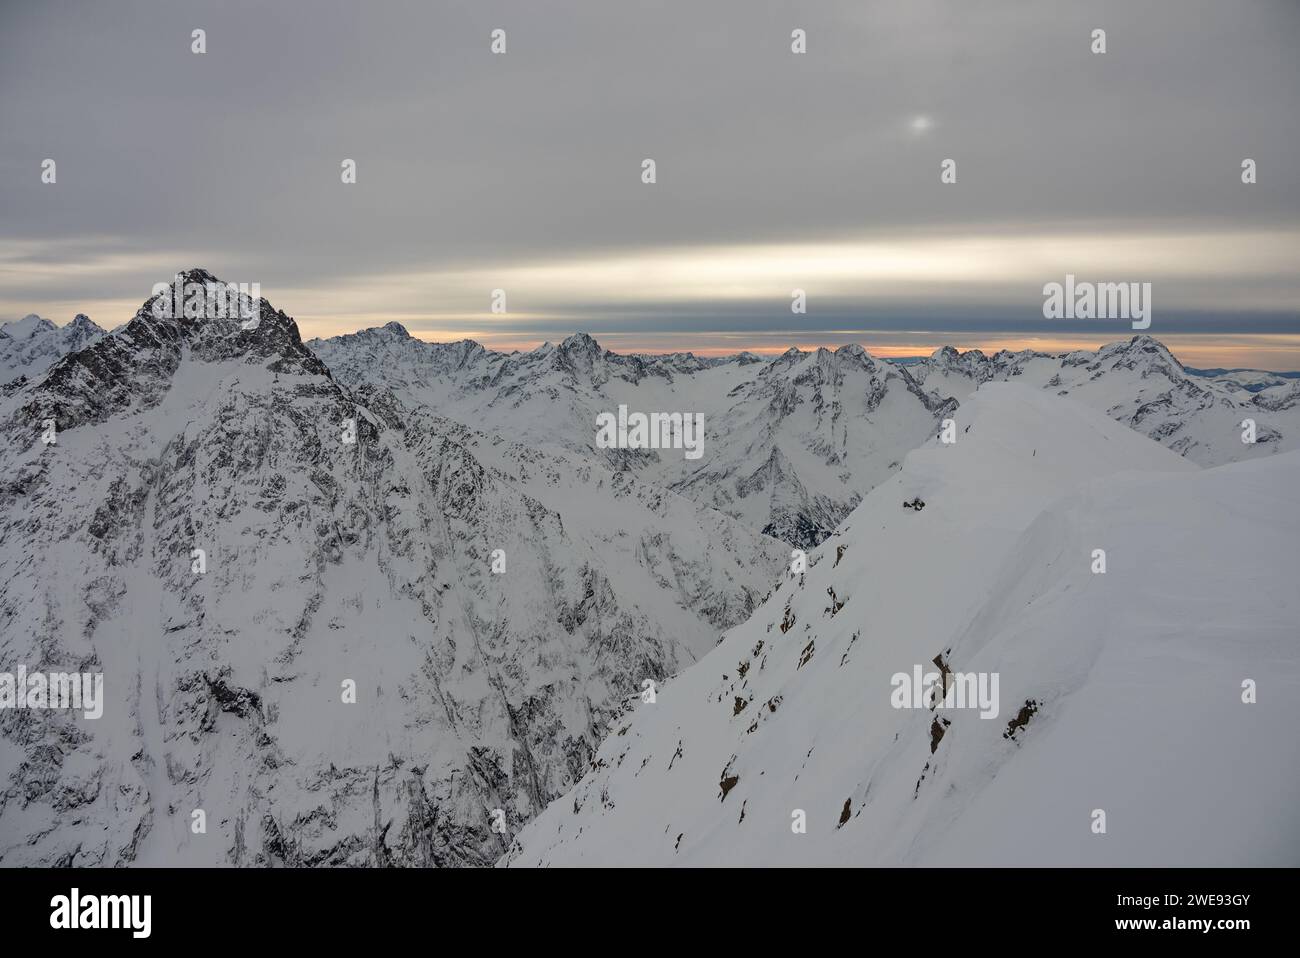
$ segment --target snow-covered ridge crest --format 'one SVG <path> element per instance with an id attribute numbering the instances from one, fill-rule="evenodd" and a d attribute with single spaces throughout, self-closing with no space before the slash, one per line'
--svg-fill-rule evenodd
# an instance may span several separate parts
<path id="1" fill-rule="evenodd" d="M 592 772 L 523 831 L 502 863 L 515 865 L 676 864 L 1214 865 L 1295 863 L 1300 820 L 1288 797 L 1300 787 L 1300 762 L 1288 739 L 1300 716 L 1300 655 L 1293 639 L 1300 603 L 1293 586 L 1300 452 L 1203 470 L 1079 403 L 1019 384 L 988 383 L 957 410 L 958 440 L 949 447 L 933 439 L 907 456 L 900 471 L 875 490 L 746 623 L 730 631 L 712 654 L 674 678 L 601 745 Z M 975 710 L 899 710 L 891 702 L 890 677 L 918 666 L 946 673 L 999 674 L 1002 714 L 988 722 Z M 1244 699 L 1243 681 L 1267 674 L 1276 694 L 1268 704 Z M 1106 833 L 1095 832 L 1096 810 L 1109 818 Z M 1247 773 L 1259 787 L 1239 788 Z M 901 508 L 918 497 L 925 509 Z"/>
<path id="2" fill-rule="evenodd" d="M 1272 455 L 1300 448 L 1300 411 L 1294 400 L 1294 382 L 1264 374 L 1242 378 L 1263 380 L 1264 388 L 1251 392 L 1230 381 L 1191 374 L 1164 344 L 1148 335 L 1137 335 L 1128 340 L 1108 344 L 1095 351 L 1079 350 L 1056 356 L 1028 351 L 1013 353 L 1004 350 L 991 357 L 976 349 L 963 352 L 947 347 L 906 368 L 928 392 L 951 395 L 959 403 L 980 383 L 1000 380 L 1020 382 L 1085 403 L 1199 464 L 1211 465 Z"/>

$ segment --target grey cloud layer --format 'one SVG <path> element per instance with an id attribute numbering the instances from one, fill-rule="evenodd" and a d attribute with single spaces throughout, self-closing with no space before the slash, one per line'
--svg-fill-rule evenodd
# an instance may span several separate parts
<path id="1" fill-rule="evenodd" d="M 1300 229 L 1300 137 L 1295 122 L 1300 5 L 1284 0 L 1239 4 L 1186 0 L 1133 3 L 581 3 L 57 2 L 5 6 L 0 16 L 0 240 L 8 251 L 0 277 L 5 302 L 47 295 L 42 270 L 59 269 L 62 297 L 140 300 L 158 275 L 200 262 L 222 275 L 294 289 L 392 272 L 483 270 L 537 259 L 688 245 L 819 241 L 865 229 L 877 234 L 940 226 L 968 235 L 1080 223 L 1099 228 Z M 1234 172 L 1247 154 L 1260 160 L 1260 184 L 1243 190 Z M 57 188 L 39 184 L 39 161 L 49 155 L 60 163 Z M 487 35 L 496 26 L 508 30 L 509 54 L 490 56 Z M 1109 32 L 1105 58 L 1088 53 L 1088 33 L 1096 25 Z M 658 161 L 659 184 L 641 186 L 638 163 L 648 155 Z M 809 54 L 790 55 L 789 32 L 795 25 L 808 30 Z M 938 185 L 939 160 L 958 159 L 958 186 Z M 195 26 L 207 30 L 208 54 L 192 55 L 188 36 Z M 355 188 L 338 183 L 344 156 L 359 163 Z M 929 116 L 934 126 L 919 135 L 908 125 L 914 116 Z M 938 310 L 957 323 L 962 309 Z M 665 311 L 645 307 L 648 324 Z"/>

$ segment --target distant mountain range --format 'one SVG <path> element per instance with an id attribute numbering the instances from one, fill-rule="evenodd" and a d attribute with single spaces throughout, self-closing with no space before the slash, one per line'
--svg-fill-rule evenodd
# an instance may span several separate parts
<path id="1" fill-rule="evenodd" d="M 343 383 L 374 384 L 464 424 L 519 441 L 594 456 L 729 515 L 756 530 L 804 548 L 822 542 L 867 493 L 898 468 L 905 453 L 916 446 L 984 382 L 1012 380 L 1080 400 L 1205 466 L 1284 451 L 1300 447 L 1300 382 L 1280 380 L 1253 390 L 1230 380 L 1191 375 L 1156 339 L 1142 335 L 1098 349 L 1054 356 L 1030 351 L 986 354 L 947 347 L 907 366 L 876 359 L 858 345 L 804 352 L 793 348 L 768 361 L 747 353 L 723 359 L 702 359 L 688 354 L 625 356 L 606 351 L 584 333 L 527 353 L 497 354 L 471 341 L 436 345 L 413 338 L 397 323 L 308 344 Z M 595 448 L 595 417 L 622 404 L 630 409 L 698 411 L 704 415 L 708 444 L 704 458 L 693 462 L 679 455 L 613 453 Z M 1242 443 L 1244 419 L 1256 421 L 1255 444 Z"/>

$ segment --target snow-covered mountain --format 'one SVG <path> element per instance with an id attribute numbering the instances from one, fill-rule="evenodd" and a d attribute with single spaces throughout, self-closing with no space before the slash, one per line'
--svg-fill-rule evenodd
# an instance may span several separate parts
<path id="1" fill-rule="evenodd" d="M 1273 486 L 1294 480 L 1296 422 L 1300 381 L 1245 386 L 1187 374 L 1159 343 L 1143 338 L 1069 356 L 942 351 L 911 367 L 874 359 L 860 347 L 719 359 L 613 354 L 582 333 L 526 353 L 498 354 L 473 343 L 424 344 L 397 324 L 305 345 L 293 320 L 263 300 L 247 303 L 259 320 L 160 318 L 149 299 L 130 322 L 106 335 L 83 317 L 62 330 L 34 317 L 3 328 L 23 367 L 0 395 L 0 669 L 103 671 L 107 706 L 97 721 L 48 710 L 0 709 L 0 864 L 490 864 L 508 851 L 512 861 L 956 861 L 997 830 L 1007 781 L 1034 795 L 1008 768 L 1063 780 L 1072 748 L 1097 765 L 1082 730 L 1102 712 L 1135 722 L 1095 805 L 1145 814 L 1121 788 L 1139 746 L 1169 748 L 1170 722 L 1201 736 L 1236 728 L 1251 748 L 1217 749 L 1216 762 L 1249 761 L 1293 723 L 1294 654 L 1275 629 L 1296 611 L 1274 580 L 1293 574 L 1294 510 Z M 938 655 L 947 667 L 1001 667 L 1004 710 L 996 722 L 893 712 L 874 684 Z M 705 420 L 704 453 L 596 448 L 595 416 L 624 405 L 633 411 L 699 413 Z M 1241 731 L 1234 695 L 1190 719 L 1153 664 L 1172 669 L 1198 695 L 1224 663 L 1279 683 Z M 808 812 L 807 842 L 737 849 L 732 831 L 789 803 Z M 1079 581 L 1063 558 L 1093 538 L 1110 553 L 1111 572 Z M 992 728 L 1029 757 L 1044 731 L 1086 740 L 1012 766 Z M 1125 712 L 1116 668 L 1142 678 L 1159 707 Z M 815 830 L 831 798 L 851 816 L 829 841 Z M 1268 786 L 1294 787 L 1295 762 L 1285 755 L 1263 774 Z M 1281 812 L 1208 792 L 1265 824 Z M 786 577 L 792 546 L 814 550 L 804 576 Z M 1261 442 L 1245 447 L 1234 419 L 1257 418 Z M 934 440 L 946 417 L 959 423 L 955 447 Z M 953 792 L 995 802 L 974 817 Z M 1259 462 L 1201 472 L 1195 463 L 1260 458 Z M 930 840 L 948 828 L 956 838 L 951 859 Z M 641 704 L 645 681 L 658 684 L 658 702 Z M 520 828 L 561 795 L 515 846 Z M 666 852 L 647 823 L 675 840 Z M 182 282 L 218 282 L 195 269 Z"/>
<path id="2" fill-rule="evenodd" d="M 952 404 L 922 392 L 904 368 L 873 359 L 858 345 L 808 353 L 793 349 L 769 362 L 747 353 L 724 359 L 701 359 L 685 353 L 654 357 L 623 356 L 607 351 L 584 333 L 528 353 L 495 354 L 474 343 L 430 344 L 411 337 L 399 324 L 308 344 L 346 384 L 372 383 L 394 391 L 411 404 L 436 408 L 444 416 L 510 439 L 593 456 L 734 517 L 754 530 L 803 548 L 821 541 L 867 492 L 896 469 L 901 458 L 935 429 L 937 417 Z M 630 411 L 698 413 L 703 416 L 705 436 L 702 458 L 689 460 L 678 450 L 610 450 L 597 448 L 595 422 L 601 412 L 615 412 L 621 404 Z"/>
<path id="3" fill-rule="evenodd" d="M 1077 399 L 1161 443 L 1201 465 L 1215 465 L 1300 449 L 1300 381 L 1275 377 L 1258 380 L 1268 386 L 1252 393 L 1234 381 L 1189 374 L 1163 344 L 1149 336 L 1141 335 L 1091 351 L 1078 351 L 1056 356 L 1029 351 L 1014 353 L 1003 351 L 988 357 L 978 349 L 961 353 L 949 347 L 936 351 L 930 358 L 907 368 L 929 390 L 962 399 L 983 381 L 1011 380 Z M 1244 420 L 1255 421 L 1255 443 L 1242 442 Z"/>
<path id="4" fill-rule="evenodd" d="M 864 495 L 895 472 L 904 454 L 921 443 L 984 381 L 1013 380 L 1080 400 L 1205 466 L 1300 448 L 1300 407 L 1297 380 L 1283 380 L 1253 393 L 1235 384 L 1188 374 L 1163 345 L 1146 335 L 1088 351 L 1054 356 L 1028 351 L 987 356 L 978 350 L 961 353 L 949 347 L 909 366 L 878 360 L 856 345 L 805 352 L 794 349 L 767 361 L 748 353 L 723 359 L 700 359 L 689 354 L 625 357 L 603 349 L 585 333 L 527 353 L 499 354 L 469 340 L 450 344 L 425 343 L 395 324 L 308 344 L 346 384 L 375 384 L 466 425 L 517 441 L 593 456 L 728 514 L 752 528 L 804 549 L 823 541 Z M 678 451 L 596 449 L 596 416 L 622 405 L 633 411 L 700 412 L 706 425 L 703 457 L 689 461 Z M 1256 422 L 1254 445 L 1241 442 L 1246 418 Z"/>
<path id="5" fill-rule="evenodd" d="M 78 314 L 71 323 L 61 327 L 34 314 L 30 314 L 20 320 L 0 325 L 0 388 L 10 386 L 21 377 L 30 380 L 36 379 L 58 360 L 69 353 L 86 347 L 104 335 L 104 331 L 84 314 Z"/>
<path id="6" fill-rule="evenodd" d="M 1300 719 L 1300 596 L 1295 589 L 1300 451 L 1204 470 L 1074 400 L 1019 383 L 986 383 L 957 410 L 957 443 L 930 441 L 907 456 L 900 471 L 869 494 L 844 523 L 748 622 L 730 631 L 715 650 L 661 689 L 654 703 L 637 702 L 600 749 L 582 782 L 526 827 L 503 861 L 515 865 L 634 864 L 1259 865 L 1300 861 L 1300 755 L 1291 739 Z M 920 668 L 957 687 L 962 675 L 998 677 L 995 717 L 966 708 L 904 708 L 892 678 Z"/>
<path id="7" fill-rule="evenodd" d="M 0 542 L 0 660 L 9 668 L 104 672 L 106 706 L 99 721 L 48 710 L 0 710 L 0 861 L 4 864 L 486 864 L 500 856 L 510 833 L 582 774 L 613 713 L 643 686 L 686 667 L 756 608 L 786 559 L 786 547 L 690 500 L 588 460 L 484 435 L 374 388 L 350 390 L 302 343 L 293 320 L 259 299 L 255 328 L 225 318 L 177 319 L 155 317 L 150 299 L 125 327 L 58 361 L 45 376 L 0 400 Z M 205 812 L 206 833 L 190 830 L 198 809 Z M 196 269 L 183 282 L 217 282 Z M 56 442 L 45 444 L 48 419 L 56 423 Z"/>

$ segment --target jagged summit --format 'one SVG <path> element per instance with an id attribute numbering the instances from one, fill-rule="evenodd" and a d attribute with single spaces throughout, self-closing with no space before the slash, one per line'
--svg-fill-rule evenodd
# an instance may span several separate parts
<path id="1" fill-rule="evenodd" d="M 986 354 L 978 348 L 962 351 L 951 345 L 946 345 L 932 352 L 931 357 L 934 361 L 957 362 L 964 358 L 975 361 L 980 361 L 987 358 Z"/>
<path id="2" fill-rule="evenodd" d="M 580 332 L 565 338 L 554 351 L 558 363 L 561 361 L 574 367 L 589 372 L 594 364 L 604 355 L 604 351 L 597 341 L 588 334 Z"/>
<path id="3" fill-rule="evenodd" d="M 182 280 L 185 284 L 196 283 L 204 284 L 209 283 L 223 283 L 220 279 L 205 268 L 196 266 L 186 269 L 184 269 L 176 273 L 174 279 Z"/>
<path id="4" fill-rule="evenodd" d="M 595 339 L 585 332 L 576 332 L 563 340 L 559 348 L 568 351 L 580 351 L 602 353 L 603 350 Z"/>
<path id="5" fill-rule="evenodd" d="M 1117 342 L 1104 347 L 1099 351 L 1099 355 L 1121 354 L 1135 358 L 1144 356 L 1158 363 L 1174 368 L 1180 372 L 1184 371 L 1183 365 L 1162 342 L 1149 335 L 1143 334 L 1133 336 L 1127 343 Z"/>
<path id="6" fill-rule="evenodd" d="M 1129 346 L 1137 348 L 1147 349 L 1154 346 L 1162 350 L 1167 350 L 1161 342 L 1149 334 L 1142 333 L 1132 336 L 1129 341 Z"/>
<path id="7" fill-rule="evenodd" d="M 197 358 L 221 359 L 239 356 L 292 363 L 307 362 L 311 372 L 320 373 L 323 369 L 303 344 L 297 325 L 291 317 L 273 307 L 266 298 L 223 281 L 206 269 L 195 267 L 176 274 L 166 290 L 150 296 L 120 333 L 144 345 L 153 339 L 172 340 L 179 335 Z"/>
<path id="8" fill-rule="evenodd" d="M 842 363 L 850 363 L 867 370 L 873 370 L 876 365 L 876 359 L 859 343 L 848 343 L 837 348 L 832 352 L 818 350 L 819 357 L 823 355 L 835 362 Z"/>
<path id="9" fill-rule="evenodd" d="M 52 365 L 11 420 L 11 427 L 29 435 L 34 423 L 53 418 L 61 431 L 89 422 L 99 422 L 134 403 L 146 407 L 157 403 L 170 387 L 173 376 L 183 361 L 212 362 L 232 360 L 261 365 L 273 373 L 294 373 L 329 377 L 329 369 L 302 343 L 296 323 L 262 297 L 228 292 L 229 287 L 205 269 L 194 268 L 178 272 L 166 290 L 151 294 L 129 322 L 109 336 L 98 333 L 91 343 L 68 353 Z M 75 336 L 89 332 L 89 320 L 69 325 Z"/>
<path id="10" fill-rule="evenodd" d="M 802 360 L 811 354 L 792 346 L 778 356 L 767 361 L 766 367 L 763 371 L 763 375 L 774 375 L 798 365 Z"/>

